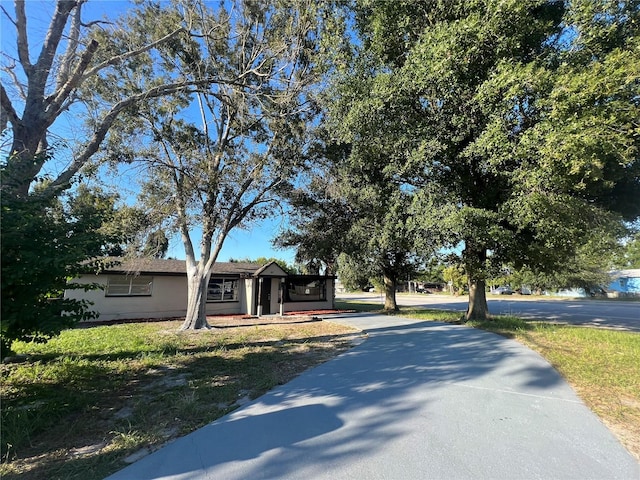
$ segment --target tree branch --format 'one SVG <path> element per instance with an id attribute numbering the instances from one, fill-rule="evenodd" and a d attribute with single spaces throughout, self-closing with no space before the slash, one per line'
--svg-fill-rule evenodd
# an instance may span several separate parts
<path id="1" fill-rule="evenodd" d="M 24 70 L 27 77 L 31 76 L 33 68 L 30 61 L 29 54 L 29 48 L 27 32 L 27 22 L 25 10 L 25 4 L 24 0 L 15 0 L 16 19 L 15 23 L 17 32 L 17 45 L 19 60 Z"/>
<path id="2" fill-rule="evenodd" d="M 194 85 L 201 84 L 206 84 L 206 80 L 181 82 L 169 84 L 161 85 L 136 95 L 131 96 L 115 104 L 105 116 L 95 130 L 94 134 L 82 152 L 72 163 L 67 169 L 63 172 L 39 194 L 45 197 L 53 196 L 58 192 L 67 188 L 71 179 L 99 148 L 106 135 L 120 113 L 132 105 L 146 99 L 155 98 L 174 93 Z"/>
<path id="3" fill-rule="evenodd" d="M 70 13 L 82 0 L 77 0 L 73 1 L 69 0 L 64 1 L 58 0 L 56 4 L 56 9 L 53 16 L 41 51 L 37 61 L 31 73 L 36 76 L 32 83 L 30 78 L 30 86 L 33 84 L 38 96 L 44 97 L 44 90 L 46 85 L 46 81 L 50 74 L 54 58 Z M 16 9 L 20 3 L 24 14 L 24 0 L 16 0 Z"/>
<path id="4" fill-rule="evenodd" d="M 138 49 L 129 51 L 105 61 L 88 70 L 82 77 L 83 80 L 88 77 L 94 75 L 101 70 L 109 66 L 117 64 L 128 58 L 135 56 L 148 51 L 172 38 L 184 30 L 184 28 L 180 27 L 156 41 L 146 45 Z"/>
<path id="5" fill-rule="evenodd" d="M 57 78 L 56 81 L 57 86 L 56 90 L 60 90 L 62 86 L 66 83 L 71 71 L 72 62 L 78 49 L 81 23 L 81 4 L 87 0 L 82 0 L 78 5 L 74 12 L 71 22 L 69 36 L 67 42 L 67 47 L 64 55 L 61 60 Z"/>
<path id="6" fill-rule="evenodd" d="M 3 85 L 0 84 L 0 132 L 4 132 L 9 121 L 14 128 L 19 124 L 20 120 L 17 113 L 14 108 L 10 99 L 9 98 Z"/>

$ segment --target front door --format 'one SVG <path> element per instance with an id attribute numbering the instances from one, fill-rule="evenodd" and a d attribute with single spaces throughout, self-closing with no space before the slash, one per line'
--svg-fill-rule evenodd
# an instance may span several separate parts
<path id="1" fill-rule="evenodd" d="M 261 293 L 259 301 L 262 308 L 262 314 L 266 315 L 270 314 L 271 298 L 271 278 L 261 278 L 262 282 Z"/>

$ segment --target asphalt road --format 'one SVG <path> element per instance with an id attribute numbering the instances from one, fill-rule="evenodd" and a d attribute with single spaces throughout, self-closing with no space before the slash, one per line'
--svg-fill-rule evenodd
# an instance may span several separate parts
<path id="1" fill-rule="evenodd" d="M 527 319 L 545 320 L 562 323 L 587 326 L 593 326 L 623 330 L 640 332 L 640 302 L 612 300 L 595 300 L 587 299 L 581 300 L 553 299 L 547 300 L 534 297 L 516 295 L 508 296 L 499 296 L 488 295 L 488 304 L 491 315 L 512 315 Z M 428 308 L 447 310 L 465 311 L 467 307 L 468 296 L 454 297 L 446 295 L 420 294 L 411 295 L 405 294 L 398 294 L 397 299 L 398 304 L 402 306 L 418 306 Z M 384 303 L 384 299 L 380 294 L 372 293 L 356 293 L 354 294 L 338 294 L 337 299 Z"/>

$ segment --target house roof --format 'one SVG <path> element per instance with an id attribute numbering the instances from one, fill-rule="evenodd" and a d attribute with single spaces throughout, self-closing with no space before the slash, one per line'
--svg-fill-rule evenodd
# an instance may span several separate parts
<path id="1" fill-rule="evenodd" d="M 137 258 L 129 259 L 116 257 L 112 257 L 107 260 L 110 265 L 103 270 L 105 272 L 135 274 L 186 275 L 186 260 L 143 258 Z M 213 267 L 212 272 L 213 275 L 231 275 L 252 276 L 258 273 L 262 266 L 258 263 L 238 262 L 216 262 Z"/>
<path id="2" fill-rule="evenodd" d="M 613 279 L 625 278 L 640 278 L 640 269 L 622 269 L 624 270 L 619 270 L 611 272 L 611 275 Z"/>

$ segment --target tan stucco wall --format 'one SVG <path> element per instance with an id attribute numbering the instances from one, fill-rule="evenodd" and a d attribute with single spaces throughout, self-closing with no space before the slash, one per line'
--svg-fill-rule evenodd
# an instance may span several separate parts
<path id="1" fill-rule="evenodd" d="M 85 299 L 93 302 L 92 310 L 99 312 L 100 316 L 96 320 L 101 321 L 127 319 L 158 318 L 184 317 L 186 313 L 187 291 L 186 277 L 180 276 L 156 276 L 153 279 L 152 295 L 132 297 L 120 296 L 105 296 L 105 289 L 88 291 L 77 290 L 65 291 L 65 297 L 76 299 Z M 239 301 L 233 302 L 207 303 L 207 314 L 237 314 L 247 312 L 246 307 L 245 282 L 241 280 L 239 284 Z M 107 276 L 103 275 L 81 277 L 77 282 L 82 284 L 95 283 L 106 286 L 107 282 Z"/>
<path id="2" fill-rule="evenodd" d="M 85 292 L 81 290 L 65 291 L 65 297 L 76 299 L 85 299 L 93 302 L 92 310 L 99 312 L 98 321 L 129 319 L 185 317 L 186 312 L 187 290 L 186 276 L 160 276 L 154 275 L 153 280 L 152 296 L 125 297 L 127 296 L 109 297 L 105 296 L 104 290 L 94 290 Z M 255 302 L 255 289 L 258 282 L 253 279 L 239 279 L 239 290 L 238 302 L 207 303 L 207 314 L 211 315 L 222 314 L 257 314 Z M 284 305 L 284 312 L 320 309 L 329 309 L 333 308 L 334 293 L 332 280 L 327 280 L 327 300 L 323 302 L 289 302 Z M 279 296 L 280 282 L 278 278 L 274 278 L 271 284 L 271 315 L 280 313 Z M 74 281 L 78 283 L 97 283 L 106 287 L 107 281 L 107 275 L 98 275 L 94 276 L 85 276 Z"/>

